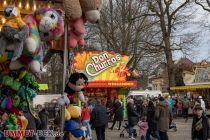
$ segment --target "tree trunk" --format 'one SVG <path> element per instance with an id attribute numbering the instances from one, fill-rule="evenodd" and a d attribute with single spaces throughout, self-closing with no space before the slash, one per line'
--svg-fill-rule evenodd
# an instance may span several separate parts
<path id="1" fill-rule="evenodd" d="M 171 86 L 175 86 L 175 75 L 174 66 L 174 62 L 172 56 L 172 52 L 170 48 L 170 38 L 168 37 L 166 37 L 164 41 L 165 43 L 165 50 L 166 58 L 167 66 L 168 82 L 167 87 L 168 85 L 168 91 Z"/>

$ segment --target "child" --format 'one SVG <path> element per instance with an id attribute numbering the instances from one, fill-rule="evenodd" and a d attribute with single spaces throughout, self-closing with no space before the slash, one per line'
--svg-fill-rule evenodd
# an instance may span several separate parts
<path id="1" fill-rule="evenodd" d="M 146 135 L 148 128 L 148 124 L 146 120 L 147 120 L 146 116 L 143 116 L 139 121 L 138 123 L 139 129 L 141 140 L 146 140 Z"/>
<path id="2" fill-rule="evenodd" d="M 182 103 L 180 102 L 179 101 L 177 106 L 178 114 L 180 117 L 182 114 Z"/>

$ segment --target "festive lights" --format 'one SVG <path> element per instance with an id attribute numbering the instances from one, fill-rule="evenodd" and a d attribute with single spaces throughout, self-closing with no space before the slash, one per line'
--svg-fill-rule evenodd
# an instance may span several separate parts
<path id="1" fill-rule="evenodd" d="M 3 5 L 4 6 L 8 5 L 7 4 L 7 1 L 5 0 L 4 0 Z"/>
<path id="2" fill-rule="evenodd" d="M 4 19 L 6 18 L 2 18 L 2 24 L 4 24 L 6 20 Z"/>
<path id="3" fill-rule="evenodd" d="M 22 6 L 22 4 L 23 3 L 19 2 L 18 6 L 21 10 Z"/>
<path id="4" fill-rule="evenodd" d="M 26 8 L 28 10 L 30 8 L 29 3 L 27 1 Z"/>
<path id="5" fill-rule="evenodd" d="M 35 11 L 37 9 L 36 4 L 34 4 L 33 9 Z"/>

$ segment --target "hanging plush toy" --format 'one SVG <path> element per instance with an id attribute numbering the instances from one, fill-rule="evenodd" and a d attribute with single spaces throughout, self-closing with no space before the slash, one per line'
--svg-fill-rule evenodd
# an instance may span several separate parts
<path id="1" fill-rule="evenodd" d="M 69 22 L 70 31 L 69 42 L 68 44 L 70 48 L 75 48 L 77 45 L 78 44 L 82 47 L 85 43 L 83 36 L 84 36 L 85 30 L 84 23 L 84 19 L 86 22 L 86 20 L 92 23 L 98 23 L 98 22 L 100 18 L 100 14 L 99 12 L 101 4 L 101 0 L 68 0 L 64 0 L 64 4 L 67 6 L 64 6 L 65 11 Z"/>
<path id="2" fill-rule="evenodd" d="M 18 8 L 13 6 L 9 6 L 4 9 L 4 15 L 6 19 L 6 22 L 3 24 L 0 36 L 0 45 L 1 43 L 0 52 L 0 56 L 2 56 L 6 50 L 14 51 L 13 57 L 12 60 L 15 60 L 21 56 L 23 48 L 23 42 L 27 36 L 29 31 L 27 26 L 23 20 L 21 18 L 20 12 Z"/>
<path id="3" fill-rule="evenodd" d="M 69 100 L 67 96 L 70 95 L 72 95 L 77 94 L 78 98 L 83 102 L 85 101 L 84 97 L 83 92 L 85 85 L 87 85 L 88 79 L 85 74 L 81 73 L 76 73 L 78 72 L 74 73 L 70 76 L 68 83 L 67 83 L 64 91 L 64 95 L 62 96 L 58 99 L 58 103 L 61 105 L 69 104 L 70 101 Z"/>
<path id="4" fill-rule="evenodd" d="M 10 65 L 10 69 L 12 70 L 16 70 L 24 66 L 30 69 L 32 73 L 36 73 L 40 72 L 41 68 L 40 62 L 41 64 L 43 57 L 43 56 L 48 47 L 51 47 L 51 41 L 54 40 L 58 39 L 63 33 L 64 29 L 64 25 L 62 12 L 60 10 L 56 10 L 49 8 L 40 8 L 42 9 L 38 9 L 33 13 L 28 15 L 24 18 L 24 22 L 26 23 L 29 28 L 29 35 L 24 42 L 24 45 L 23 52 L 20 58 L 16 61 L 12 61 Z"/>

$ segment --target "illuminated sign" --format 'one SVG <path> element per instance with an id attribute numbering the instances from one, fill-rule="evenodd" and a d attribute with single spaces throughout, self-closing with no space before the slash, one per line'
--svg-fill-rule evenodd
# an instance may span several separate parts
<path id="1" fill-rule="evenodd" d="M 85 67 L 85 71 L 89 76 L 94 77 L 102 73 L 108 69 L 116 66 L 118 62 L 122 61 L 121 60 L 121 56 L 120 54 L 116 54 L 113 56 L 109 56 L 107 52 L 103 52 L 105 53 L 102 53 L 98 55 L 94 55 L 90 57 L 90 62 L 87 62 L 86 66 Z"/>
<path id="2" fill-rule="evenodd" d="M 103 81 L 105 82 L 99 81 L 100 82 L 95 81 L 97 82 L 89 82 L 87 87 L 91 88 L 98 87 L 108 87 L 112 88 L 119 87 L 135 87 L 137 86 L 137 82 L 135 81 L 115 81 L 117 82 L 113 81 Z"/>
<path id="3" fill-rule="evenodd" d="M 72 67 L 73 67 L 73 69 L 77 71 L 84 72 L 88 77 L 90 82 L 91 81 L 126 81 L 126 76 L 129 74 L 128 69 L 126 66 L 129 60 L 128 56 L 124 55 L 122 55 L 112 52 L 103 52 L 95 51 L 89 52 L 83 51 L 85 52 L 78 53 L 75 55 Z"/>

